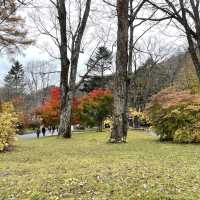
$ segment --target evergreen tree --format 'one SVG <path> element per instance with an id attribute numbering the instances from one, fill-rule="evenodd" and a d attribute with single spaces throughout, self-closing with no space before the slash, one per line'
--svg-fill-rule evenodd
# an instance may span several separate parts
<path id="1" fill-rule="evenodd" d="M 27 32 L 24 27 L 25 23 L 24 19 L 19 15 L 18 16 L 17 11 L 22 3 L 22 1 L 12 0 L 4 0 L 2 3 L 2 0 L 0 2 L 0 29 L 1 33 L 0 38 L 0 53 L 9 53 L 13 54 L 22 47 L 26 46 L 32 43 L 34 41 L 27 37 Z"/>
<path id="2" fill-rule="evenodd" d="M 107 47 L 103 46 L 100 46 L 94 56 L 90 58 L 87 65 L 91 72 L 90 73 L 90 77 L 93 76 L 95 77 L 94 80 L 96 79 L 100 79 L 97 81 L 100 81 L 100 84 L 97 84 L 101 87 L 99 88 L 104 88 L 105 83 L 104 81 L 104 77 L 106 72 L 111 70 L 112 64 L 112 53 Z"/>
<path id="3" fill-rule="evenodd" d="M 24 75 L 24 70 L 22 65 L 17 61 L 12 66 L 8 74 L 4 79 L 5 84 L 5 88 L 7 88 L 8 94 L 8 99 L 10 99 L 17 96 L 23 95 L 25 90 Z"/>
<path id="4" fill-rule="evenodd" d="M 86 76 L 81 88 L 79 89 L 80 91 L 88 93 L 96 89 L 100 89 L 98 88 L 105 89 L 112 89 L 112 87 L 113 75 L 106 75 L 103 77 L 98 76 L 94 75 L 89 75 L 87 76 Z"/>

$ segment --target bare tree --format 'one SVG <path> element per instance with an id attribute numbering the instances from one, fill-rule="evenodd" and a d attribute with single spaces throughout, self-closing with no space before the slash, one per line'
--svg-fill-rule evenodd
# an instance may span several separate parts
<path id="1" fill-rule="evenodd" d="M 86 26 L 89 15 L 91 3 L 91 0 L 87 0 L 85 4 L 85 10 L 82 16 L 82 10 L 80 8 L 79 16 L 78 21 L 79 19 L 78 25 L 73 35 L 71 31 L 72 36 L 71 51 L 71 58 L 69 59 L 67 51 L 68 46 L 67 29 L 66 30 L 67 24 L 67 16 L 66 9 L 65 0 L 58 0 L 56 4 L 58 15 L 60 30 L 60 39 L 61 37 L 60 46 L 61 68 L 61 110 L 60 122 L 59 131 L 59 135 L 63 135 L 66 139 L 71 137 L 71 123 L 72 107 L 73 99 L 76 87 L 76 79 L 78 62 L 81 48 L 81 44 L 83 36 Z M 81 1 L 79 1 L 79 2 L 81 6 Z"/>
<path id="2" fill-rule="evenodd" d="M 55 68 L 59 67 L 59 63 L 54 63 L 53 61 L 39 60 L 32 60 L 23 65 L 25 66 L 24 70 L 25 74 L 25 80 L 24 78 L 25 84 L 25 93 L 24 97 L 25 99 L 25 103 L 24 105 L 29 112 L 29 113 L 42 104 L 49 98 L 49 93 L 52 88 L 52 87 L 56 87 L 60 85 L 59 84 L 60 71 L 58 71 L 55 74 L 56 70 L 52 73 L 52 69 Z"/>
<path id="3" fill-rule="evenodd" d="M 170 23 L 172 23 L 179 29 L 184 32 L 185 35 L 187 39 L 189 47 L 189 51 L 191 55 L 196 71 L 199 80 L 200 82 L 200 55 L 199 57 L 200 49 L 200 17 L 199 13 L 200 9 L 200 1 L 198 0 L 176 0 L 172 1 L 168 0 L 163 0 L 157 1 L 151 0 L 147 0 L 151 10 L 153 10 L 154 15 L 150 16 L 152 17 L 147 17 L 152 21 L 157 21 L 170 20 Z"/>
<path id="4" fill-rule="evenodd" d="M 141 47 L 135 48 L 135 52 L 139 52 L 140 56 L 140 62 L 138 61 L 137 65 L 136 70 L 132 76 L 131 82 L 131 86 L 132 90 L 129 91 L 131 94 L 132 105 L 139 111 L 143 111 L 146 105 L 149 101 L 151 96 L 163 88 L 163 85 L 167 87 L 168 81 L 169 83 L 173 76 L 171 72 L 177 69 L 174 65 L 174 69 L 168 69 L 164 64 L 167 59 L 171 56 L 170 51 L 172 51 L 172 46 L 167 46 L 164 42 L 162 45 L 158 38 L 151 36 L 140 43 Z M 169 73 L 165 72 L 169 71 Z"/>
<path id="5" fill-rule="evenodd" d="M 157 22 L 156 23 L 152 23 L 145 27 L 143 32 L 142 33 L 138 35 L 137 31 L 136 29 L 142 25 L 146 22 L 147 22 L 147 19 L 139 19 L 138 21 L 138 15 L 142 8 L 145 6 L 146 0 L 142 0 L 136 1 L 131 0 L 127 2 L 129 3 L 128 11 L 129 15 L 128 16 L 129 39 L 128 50 L 127 55 L 128 53 L 128 64 L 126 74 L 125 71 L 123 75 L 124 79 L 124 84 L 126 84 L 124 88 L 124 96 L 121 95 L 122 101 L 124 100 L 124 104 L 122 102 L 120 103 L 124 105 L 123 115 L 123 125 L 124 131 L 121 131 L 122 136 L 123 134 L 123 139 L 126 140 L 127 132 L 127 119 L 126 121 L 127 115 L 127 107 L 129 96 L 130 91 L 130 87 L 129 87 L 133 72 L 133 64 L 135 67 L 134 71 L 136 72 L 137 67 L 136 64 L 136 51 L 135 51 L 137 43 L 141 40 L 144 35 L 149 32 L 150 29 L 154 27 Z M 105 3 L 114 8 L 116 7 L 114 3 L 110 1 L 106 0 L 103 0 Z M 111 140 L 112 138 L 116 142 L 118 139 L 115 138 L 115 133 L 111 133 Z M 119 76 L 116 72 L 117 79 L 119 79 L 120 74 Z M 124 46 L 123 47 L 125 50 Z M 116 81 L 115 84 L 116 86 Z M 116 96 L 118 95 L 113 95 Z M 115 116 L 114 119 L 115 121 Z"/>
<path id="6" fill-rule="evenodd" d="M 61 69 L 61 89 L 62 93 L 61 102 L 61 106 L 60 129 L 59 134 L 64 136 L 66 138 L 71 138 L 71 112 L 73 97 L 76 89 L 79 87 L 86 77 L 100 61 L 104 59 L 105 55 L 101 57 L 95 62 L 93 66 L 87 66 L 87 70 L 85 74 L 81 76 L 81 80 L 76 84 L 77 70 L 79 55 L 83 49 L 81 44 L 86 25 L 89 15 L 91 3 L 91 0 L 84 1 L 80 0 L 74 2 L 69 0 L 67 1 L 56 1 L 58 2 L 51 1 L 56 8 L 58 13 L 58 24 L 53 18 L 53 26 L 47 28 L 40 17 L 37 21 L 37 27 L 40 33 L 50 36 L 58 47 L 60 51 Z M 73 13 L 70 9 L 71 3 L 76 5 L 76 9 L 78 6 L 78 17 L 73 15 Z M 95 51 L 100 44 L 100 43 L 99 41 Z M 66 6 L 65 2 L 68 2 L 68 5 Z M 56 34 L 60 32 L 60 36 Z"/>
<path id="7" fill-rule="evenodd" d="M 129 40 L 128 61 L 128 70 L 129 74 L 131 74 L 133 70 L 132 69 L 134 53 L 134 48 L 137 42 L 147 31 L 146 31 L 135 40 L 134 39 L 134 32 L 136 28 L 146 21 L 147 20 L 142 20 L 135 23 L 136 19 L 137 16 L 140 11 L 143 7 L 146 1 L 146 0 L 139 1 L 136 6 L 133 5 L 134 1 L 133 0 L 129 0 L 129 7 L 130 11 L 129 22 Z"/>
<path id="8" fill-rule="evenodd" d="M 57 85 L 57 84 L 59 80 L 57 75 L 56 77 L 56 74 L 59 75 L 60 71 L 52 71 L 52 68 L 56 68 L 55 65 L 57 65 L 48 61 L 42 60 L 32 60 L 26 64 L 25 72 L 26 80 L 26 85 L 29 87 L 27 88 L 30 94 L 38 94 L 36 93 L 40 90 L 45 90 L 43 89 L 47 88 L 52 85 Z M 56 81 L 53 83 L 52 79 Z"/>
<path id="9" fill-rule="evenodd" d="M 75 94 L 76 84 L 77 70 L 78 66 L 79 56 L 82 51 L 82 43 L 83 37 L 88 19 L 90 11 L 91 4 L 91 0 L 79 0 L 75 1 L 67 0 L 49 0 L 51 6 L 48 5 L 47 8 L 49 8 L 51 23 L 47 23 L 44 21 L 42 16 L 37 15 L 34 19 L 37 28 L 40 33 L 51 38 L 56 46 L 59 50 L 59 56 L 55 56 L 52 52 L 48 50 L 49 55 L 55 58 L 60 60 L 61 69 L 60 72 L 61 104 L 61 110 L 59 130 L 59 135 L 61 135 L 65 138 L 71 138 L 71 118 L 73 98 Z M 40 6 L 36 6 L 37 12 L 40 8 Z M 73 7 L 73 11 L 71 10 Z M 46 15 L 46 9 L 45 12 Z"/>

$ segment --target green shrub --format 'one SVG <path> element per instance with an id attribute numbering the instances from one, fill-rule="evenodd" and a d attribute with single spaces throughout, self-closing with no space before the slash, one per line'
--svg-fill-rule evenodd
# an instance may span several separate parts
<path id="1" fill-rule="evenodd" d="M 17 116 L 14 112 L 13 109 L 13 105 L 10 103 L 4 103 L 2 106 L 2 111 L 0 114 L 0 152 L 3 151 L 7 150 L 11 147 L 12 147 L 16 139 L 16 133 L 17 129 L 16 128 L 16 124 L 18 120 L 17 121 Z"/>
<path id="2" fill-rule="evenodd" d="M 148 114 L 153 124 L 153 126 L 156 132 L 160 137 L 161 140 L 178 142 L 179 143 L 185 143 L 200 142 L 200 124 L 199 126 L 200 118 L 200 96 L 193 94 L 189 91 L 177 91 L 173 89 L 165 89 L 153 97 L 151 102 L 148 106 L 147 111 L 148 109 Z"/>
<path id="3" fill-rule="evenodd" d="M 178 129 L 175 133 L 174 137 L 174 141 L 178 143 L 200 143 L 200 127 L 193 127 L 191 128 L 186 128 Z"/>

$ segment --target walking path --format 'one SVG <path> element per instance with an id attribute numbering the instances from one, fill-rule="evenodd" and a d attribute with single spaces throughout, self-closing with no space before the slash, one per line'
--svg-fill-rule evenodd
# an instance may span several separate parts
<path id="1" fill-rule="evenodd" d="M 34 131 L 33 133 L 21 135 L 18 135 L 17 137 L 24 140 L 36 139 L 37 137 L 36 133 Z M 146 129 L 148 130 L 139 129 L 142 130 L 143 130 L 144 133 L 154 136 L 157 136 L 155 132 L 151 130 Z M 50 131 L 46 131 L 45 137 L 53 136 L 57 136 L 58 134 L 58 133 L 56 130 L 53 135 Z M 44 137 L 43 136 L 42 133 L 40 133 L 40 138 Z M 129 129 L 132 130 L 140 130 L 138 129 Z"/>
<path id="2" fill-rule="evenodd" d="M 36 133 L 34 131 L 33 133 L 21 135 L 18 135 L 17 137 L 24 140 L 36 139 L 37 137 Z M 45 137 L 53 136 L 58 135 L 57 131 L 55 131 L 53 135 L 50 131 L 46 131 Z M 40 134 L 40 138 L 44 137 L 43 136 L 41 132 Z"/>

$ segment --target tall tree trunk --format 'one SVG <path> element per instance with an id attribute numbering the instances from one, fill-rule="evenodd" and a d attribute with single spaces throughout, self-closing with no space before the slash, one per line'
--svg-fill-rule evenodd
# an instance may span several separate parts
<path id="1" fill-rule="evenodd" d="M 197 76 L 200 83 L 200 30 L 200 18 L 199 11 L 200 5 L 199 0 L 193 0 L 187 1 L 183 0 L 175 1 L 166 0 L 164 1 L 162 5 L 157 4 L 156 1 L 152 1 L 148 0 L 147 2 L 152 5 L 156 9 L 161 11 L 167 15 L 167 17 L 161 18 L 152 19 L 148 18 L 152 21 L 162 21 L 168 19 L 173 19 L 179 23 L 185 30 L 185 32 L 189 46 L 189 52 L 191 55 L 192 60 L 196 70 Z M 166 4 L 164 4 L 165 1 Z"/>
<path id="2" fill-rule="evenodd" d="M 117 0 L 117 10 L 118 22 L 117 43 L 117 47 L 116 66 L 116 70 L 114 82 L 114 100 L 113 121 L 113 127 L 111 135 L 111 142 L 121 142 L 126 139 L 127 133 L 127 124 L 128 126 L 127 119 L 127 81 L 128 75 L 127 71 L 128 59 L 128 8 L 129 0 Z"/>
<path id="3" fill-rule="evenodd" d="M 66 13 L 65 0 L 58 0 L 57 3 L 58 16 L 60 28 L 60 32 L 61 42 L 60 47 L 61 67 L 60 87 L 61 89 L 61 109 L 60 120 L 59 131 L 59 135 L 65 135 L 65 137 L 69 138 L 72 136 L 69 133 L 68 127 L 66 126 L 67 122 L 67 115 L 68 117 L 67 108 L 67 97 L 69 88 L 68 85 L 68 76 L 70 64 L 70 62 L 67 55 L 67 42 L 66 19 Z"/>
<path id="4" fill-rule="evenodd" d="M 65 110 L 66 114 L 65 119 L 65 125 L 66 129 L 63 135 L 64 138 L 70 138 L 71 136 L 71 125 L 72 111 L 73 99 L 75 94 L 76 86 L 76 80 L 77 70 L 80 52 L 81 44 L 83 36 L 86 26 L 90 11 L 91 4 L 91 0 L 87 0 L 86 3 L 84 14 L 82 19 L 79 23 L 81 24 L 77 27 L 76 33 L 73 38 L 72 41 L 72 45 L 71 50 L 72 48 L 71 57 L 71 68 L 69 82 L 69 88 L 68 92 L 66 96 L 66 106 Z"/>
<path id="5" fill-rule="evenodd" d="M 198 56 L 200 51 L 200 34 L 200 25 L 199 10 L 199 6 L 197 7 L 195 7 L 194 2 L 193 0 L 190 1 L 193 11 L 193 13 L 195 17 L 194 23 L 196 31 L 196 36 L 195 40 L 196 42 L 195 44 L 194 39 L 190 32 L 190 25 L 189 25 L 186 13 L 187 9 L 186 10 L 184 2 L 183 0 L 179 0 L 180 4 L 180 6 L 182 14 L 182 23 L 185 29 L 186 34 L 189 46 L 189 51 L 191 55 L 192 60 L 195 67 L 197 76 L 200 83 L 200 60 Z"/>
<path id="6" fill-rule="evenodd" d="M 80 46 L 78 51 L 77 49 L 77 52 L 72 51 L 71 64 L 70 80 L 68 94 L 67 92 L 66 99 L 66 117 L 65 121 L 66 131 L 63 135 L 64 138 L 68 138 L 69 135 L 71 138 L 71 126 L 72 110 L 73 100 L 75 92 L 76 84 L 76 79 L 77 69 L 79 56 Z"/>
<path id="7" fill-rule="evenodd" d="M 132 69 L 133 57 L 133 44 L 134 46 L 133 42 L 134 44 L 133 36 L 134 30 L 133 23 L 130 23 L 129 29 L 130 35 L 129 33 L 130 38 L 129 39 L 129 46 L 128 61 L 128 72 L 131 76 L 132 73 Z M 130 16 L 133 16 L 133 0 L 129 0 L 130 8 Z"/>

